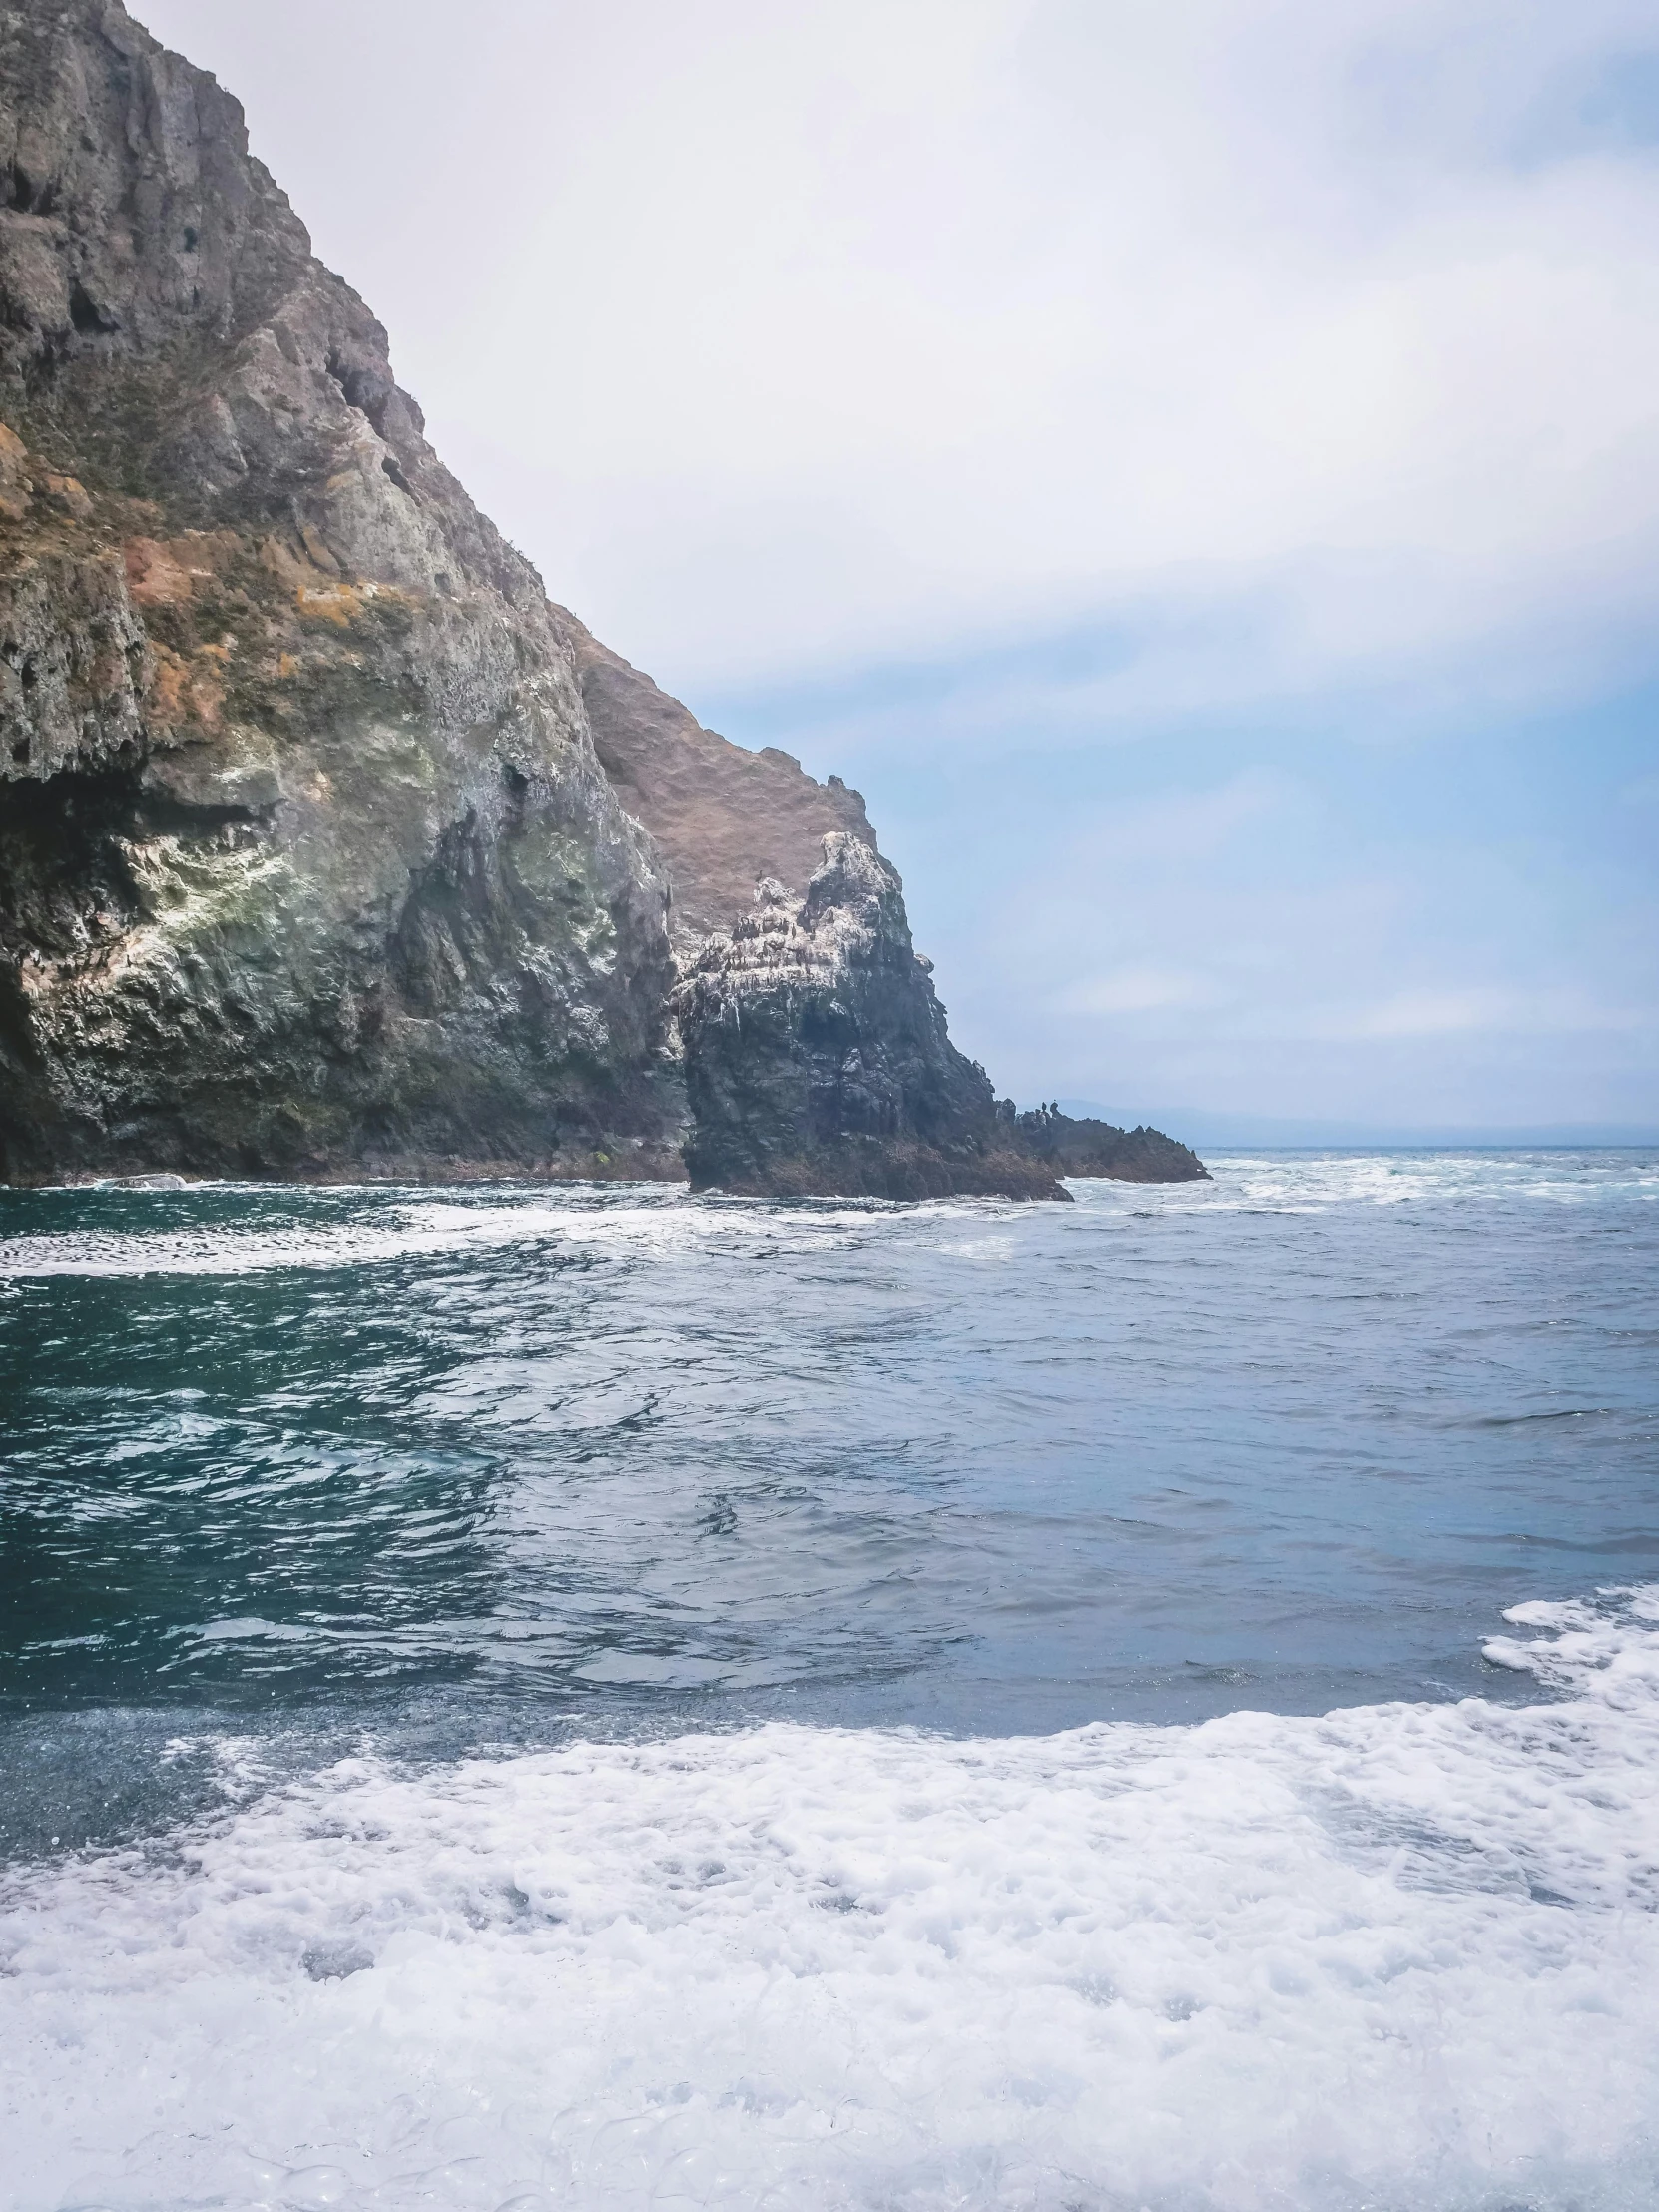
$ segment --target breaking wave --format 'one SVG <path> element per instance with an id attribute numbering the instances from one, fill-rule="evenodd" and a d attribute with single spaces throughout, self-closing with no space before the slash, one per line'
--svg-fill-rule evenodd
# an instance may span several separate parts
<path id="1" fill-rule="evenodd" d="M 86 1228 L 0 1237 L 0 1280 L 62 1276 L 234 1276 L 291 1269 L 326 1269 L 560 1241 L 576 1246 L 674 1249 L 764 1232 L 806 1249 L 878 1233 L 882 1220 L 904 1241 L 946 1238 L 953 1222 L 983 1223 L 1018 1210 L 998 1201 L 941 1201 L 914 1208 L 799 1202 L 786 1206 L 691 1196 L 673 1185 L 562 1186 L 558 1203 L 511 1186 L 483 1188 L 470 1200 L 372 1187 L 280 1192 L 280 1219 L 227 1226 L 213 1217 L 179 1224 L 180 1207 L 222 1196 L 258 1205 L 269 1195 L 261 1186 L 171 1183 L 151 1192 L 91 1186 L 51 1194 L 74 1205 L 92 1196 L 121 1203 L 133 1224 L 130 1229 Z M 1072 1186 L 1094 1217 L 1250 1213 L 1321 1214 L 1338 1207 L 1456 1203 L 1587 1205 L 1659 1200 L 1659 1167 L 1611 1155 L 1588 1167 L 1579 1156 L 1372 1154 L 1230 1155 L 1214 1184 L 1152 1186 L 1089 1182 Z M 986 1257 L 983 1240 L 963 1251 Z"/>

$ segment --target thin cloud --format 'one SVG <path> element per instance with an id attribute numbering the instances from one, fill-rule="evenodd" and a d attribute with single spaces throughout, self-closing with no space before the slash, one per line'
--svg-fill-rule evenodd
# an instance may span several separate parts
<path id="1" fill-rule="evenodd" d="M 1307 796 L 1292 778 L 1263 769 L 1252 769 L 1208 789 L 1164 790 L 1127 804 L 1101 810 L 1070 841 L 1077 857 L 1107 866 L 1130 862 L 1137 868 L 1191 867 L 1211 859 L 1242 836 L 1259 832 L 1263 818 L 1295 809 Z M 1053 857 L 1064 858 L 1064 845 Z"/>
<path id="2" fill-rule="evenodd" d="M 301 6 L 158 0 L 151 21 L 225 65 L 254 97 L 254 129 L 337 258 L 386 314 L 442 444 L 568 602 L 677 688 L 717 687 L 1124 614 L 1190 621 L 1265 588 L 1277 611 L 1220 657 L 1207 691 L 1329 681 L 1344 671 L 1530 650 L 1540 610 L 1579 661 L 1659 610 L 1659 164 L 1618 78 L 1659 42 L 1646 6 L 1199 0 L 1177 10 L 1052 0 L 849 0 L 835 11 L 778 10 L 758 0 L 640 1 L 610 10 L 486 0 L 462 51 L 434 6 L 364 7 L 365 62 L 399 50 L 384 97 L 353 97 L 347 147 L 319 126 Z M 1178 655 L 1146 662 L 1124 705 L 1151 711 L 1183 675 Z M 435 112 L 447 91 L 451 120 L 436 141 L 407 118 Z"/>
<path id="3" fill-rule="evenodd" d="M 1062 1014 L 1115 1015 L 1160 1012 L 1177 1007 L 1201 1007 L 1215 1005 L 1222 996 L 1213 979 L 1203 974 L 1133 965 L 1110 974 L 1073 983 L 1055 996 L 1054 1009 Z"/>
<path id="4" fill-rule="evenodd" d="M 1575 990 L 1535 992 L 1498 987 L 1480 987 L 1464 989 L 1427 988 L 1397 993 L 1357 1013 L 1340 1015 L 1322 1033 L 1339 1037 L 1375 1039 L 1447 1037 L 1476 1032 L 1496 1032 L 1524 1035 L 1600 1034 L 1641 1028 L 1644 1016 L 1634 1009 L 1611 1007 Z M 1321 1026 L 1315 1024 L 1310 1033 L 1322 1034 Z"/>

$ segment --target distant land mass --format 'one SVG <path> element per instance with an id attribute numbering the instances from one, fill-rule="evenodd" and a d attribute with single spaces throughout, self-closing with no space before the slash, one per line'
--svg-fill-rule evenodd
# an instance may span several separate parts
<path id="1" fill-rule="evenodd" d="M 752 754 L 723 740 L 549 600 L 539 575 L 478 510 L 426 441 L 421 410 L 391 373 L 387 334 L 354 291 L 313 257 L 305 228 L 249 147 L 242 108 L 212 77 L 164 49 L 113 0 L 0 0 L 0 1178 L 17 1184 L 152 1175 L 318 1180 L 651 1176 L 748 1193 L 1063 1197 L 1064 1162 L 956 1048 L 860 795 L 772 748 Z M 1090 1140 L 1074 1172 L 1182 1179 L 1202 1170 L 1187 1149 L 1144 1129 Z"/>
<path id="2" fill-rule="evenodd" d="M 1323 1148 L 1534 1148 L 1611 1149 L 1659 1146 L 1659 1124 L 1578 1123 L 1520 1125 L 1396 1124 L 1255 1116 L 1208 1109 L 1151 1105 L 1137 1110 L 1080 1099 L 1057 1100 L 1065 1114 L 1124 1124 L 1150 1118 L 1180 1126 L 1191 1143 L 1204 1147 Z"/>

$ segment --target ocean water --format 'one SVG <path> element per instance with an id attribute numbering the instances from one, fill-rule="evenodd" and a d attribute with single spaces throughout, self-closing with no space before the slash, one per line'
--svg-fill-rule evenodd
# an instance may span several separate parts
<path id="1" fill-rule="evenodd" d="M 10 2212 L 232 2208 L 1065 2208 L 1125 2212 L 1652 2212 L 1659 2187 L 1659 1156 L 1625 1152 L 1223 1156 L 1206 1187 L 1077 1186 L 1075 1207 L 761 1205 L 648 1188 L 0 1192 L 0 2203 Z"/>

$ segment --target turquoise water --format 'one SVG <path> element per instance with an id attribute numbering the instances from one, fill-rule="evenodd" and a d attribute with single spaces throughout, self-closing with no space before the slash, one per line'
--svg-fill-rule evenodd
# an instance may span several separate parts
<path id="1" fill-rule="evenodd" d="M 1199 1187 L 1076 1186 L 1075 1207 L 763 1205 L 643 1188 L 318 1191 L 217 1187 L 0 1193 L 0 1507 L 9 1602 L 0 1632 L 1 1824 L 26 1936 L 3 1983 L 27 2048 L 13 2118 L 29 2148 L 18 2206 L 302 2203 L 692 2203 L 1627 2206 L 1659 2202 L 1640 2068 L 1659 2058 L 1650 1911 L 1609 1967 L 1601 1909 L 1642 1898 L 1648 1707 L 1603 1697 L 1609 1667 L 1643 1671 L 1659 1549 L 1659 1156 L 1624 1152 L 1231 1156 Z M 1046 1907 L 1019 1937 L 996 1899 L 1060 1882 L 1077 1927 L 1038 1973 Z M 1538 1978 L 1547 1942 L 1567 1943 L 1582 2059 L 1607 2034 L 1593 2093 L 1563 2059 L 1567 1997 Z M 816 1871 L 796 1912 L 757 1840 L 796 1820 Z M 963 2114 L 949 2083 L 1007 2031 L 1030 1970 L 1032 2018 Z M 158 2032 L 190 2052 L 148 2105 L 130 2080 L 133 2050 Z M 99 2016 L 82 2067 L 107 2116 L 78 2118 L 60 2030 Z M 1338 1924 L 1357 1929 L 1349 2010 L 1317 1994 Z M 830 2060 L 762 2090 L 778 2025 Z M 897 1923 L 927 1886 L 946 1948 L 905 1953 Z M 1177 2034 L 1202 2123 L 1149 2054 Z M 1461 2088 L 1423 2058 L 1450 2020 L 1466 2053 Z M 257 2017 L 289 2072 L 233 2059 Z M 746 2031 L 708 1993 L 731 1982 L 762 2007 Z M 1277 2059 L 1243 2020 L 1288 2003 Z M 818 1963 L 825 1882 L 845 1924 Z M 1328 1929 L 1295 1925 L 1301 1896 L 1326 1900 Z M 1263 2148 L 1257 2106 L 1275 2093 L 1284 2123 Z M 541 1879 L 580 1908 L 538 1919 Z M 462 2055 L 441 2021 L 470 2004 Z M 1530 1789 L 1537 1834 L 1509 1833 Z"/>

